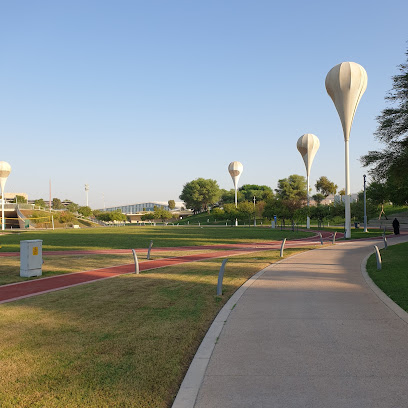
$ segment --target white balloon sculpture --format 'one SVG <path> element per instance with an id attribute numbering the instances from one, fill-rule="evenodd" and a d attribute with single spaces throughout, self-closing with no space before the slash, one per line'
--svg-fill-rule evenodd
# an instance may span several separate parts
<path id="1" fill-rule="evenodd" d="M 11 167 L 9 163 L 2 161 L 0 161 L 0 184 L 2 196 L 2 230 L 6 229 L 5 228 L 4 205 L 4 188 L 8 177 L 11 171 Z"/>
<path id="2" fill-rule="evenodd" d="M 313 134 L 304 134 L 298 139 L 297 144 L 297 148 L 301 155 L 304 161 L 306 169 L 307 179 L 307 205 L 309 208 L 309 184 L 310 180 L 309 179 L 311 167 L 315 156 L 320 146 L 320 142 L 318 138 Z M 308 214 L 307 219 L 307 228 L 310 229 L 310 218 Z"/>
<path id="3" fill-rule="evenodd" d="M 235 205 L 237 208 L 237 194 L 238 182 L 243 170 L 243 166 L 240 162 L 236 161 L 229 163 L 228 170 L 233 180 L 235 191 Z M 238 224 L 237 218 L 235 222 L 236 227 Z"/>
<path id="4" fill-rule="evenodd" d="M 330 70 L 326 77 L 325 84 L 327 92 L 333 101 L 339 115 L 343 129 L 345 144 L 345 216 L 346 222 L 345 226 L 346 232 L 346 238 L 351 238 L 350 194 L 349 154 L 349 144 L 350 132 L 355 113 L 360 100 L 367 87 L 367 74 L 364 68 L 359 64 L 352 62 L 344 62 L 337 65 Z"/>

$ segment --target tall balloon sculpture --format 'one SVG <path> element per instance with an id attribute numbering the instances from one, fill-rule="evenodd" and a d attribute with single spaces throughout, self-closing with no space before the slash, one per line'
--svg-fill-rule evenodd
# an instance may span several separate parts
<path id="1" fill-rule="evenodd" d="M 304 134 L 298 139 L 297 144 L 297 148 L 301 155 L 304 161 L 306 169 L 307 181 L 307 205 L 309 208 L 309 200 L 310 202 L 309 193 L 309 189 L 310 189 L 309 185 L 310 181 L 309 179 L 311 167 L 315 156 L 320 146 L 320 142 L 318 138 L 313 134 Z M 307 228 L 310 229 L 310 218 L 308 214 L 307 219 Z"/>
<path id="2" fill-rule="evenodd" d="M 229 163 L 228 170 L 232 178 L 234 184 L 235 194 L 235 205 L 237 208 L 237 196 L 238 182 L 241 175 L 243 171 L 243 166 L 240 162 L 236 161 Z M 237 218 L 235 222 L 236 227 L 238 224 Z"/>
<path id="3" fill-rule="evenodd" d="M 0 161 L 0 183 L 2 198 L 2 230 L 5 230 L 5 226 L 4 207 L 4 188 L 8 177 L 11 171 L 11 167 L 9 163 L 2 161 Z"/>
<path id="4" fill-rule="evenodd" d="M 330 70 L 326 77 L 325 84 L 327 92 L 333 101 L 339 115 L 343 129 L 345 144 L 345 217 L 346 221 L 345 226 L 346 234 L 346 238 L 351 238 L 350 194 L 349 154 L 349 144 L 350 132 L 355 113 L 360 100 L 367 87 L 367 74 L 364 68 L 359 64 L 352 62 L 344 62 L 337 65 Z"/>

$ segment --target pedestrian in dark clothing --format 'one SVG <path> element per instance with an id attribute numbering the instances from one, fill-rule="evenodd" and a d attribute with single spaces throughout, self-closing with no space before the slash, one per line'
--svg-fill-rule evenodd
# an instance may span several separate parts
<path id="1" fill-rule="evenodd" d="M 399 235 L 400 231 L 399 233 L 399 228 L 400 224 L 398 220 L 397 219 L 396 217 L 393 221 L 392 226 L 393 224 L 394 233 L 395 235 Z"/>

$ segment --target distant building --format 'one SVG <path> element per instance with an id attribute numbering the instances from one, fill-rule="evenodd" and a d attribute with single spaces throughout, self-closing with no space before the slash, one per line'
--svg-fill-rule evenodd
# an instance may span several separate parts
<path id="1" fill-rule="evenodd" d="M 139 203 L 126 205 L 122 206 L 110 207 L 103 209 L 99 209 L 99 211 L 105 211 L 109 212 L 116 211 L 118 210 L 127 215 L 138 214 L 142 212 L 154 211 L 154 207 L 166 209 L 164 210 L 170 210 L 168 206 L 157 202 L 148 202 L 146 203 Z"/>
<path id="2" fill-rule="evenodd" d="M 28 200 L 28 196 L 27 193 L 7 193 L 7 191 L 4 195 L 6 201 L 11 202 L 15 201 L 16 196 L 21 196 L 25 198 L 25 200 Z M 1 197 L 1 193 L 0 195 Z"/>

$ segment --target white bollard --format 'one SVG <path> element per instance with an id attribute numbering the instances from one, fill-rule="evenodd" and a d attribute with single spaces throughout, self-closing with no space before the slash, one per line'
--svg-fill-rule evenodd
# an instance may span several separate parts
<path id="1" fill-rule="evenodd" d="M 147 260 L 150 260 L 150 255 L 153 244 L 153 240 L 151 240 L 149 246 L 147 254 Z"/>
<path id="2" fill-rule="evenodd" d="M 381 256 L 379 250 L 377 246 L 374 246 L 376 255 L 377 265 L 377 270 L 381 270 L 382 268 L 382 263 Z"/>
<path id="3" fill-rule="evenodd" d="M 284 238 L 281 245 L 280 254 L 281 259 L 283 257 L 285 242 L 286 244 L 286 238 Z"/>
<path id="4" fill-rule="evenodd" d="M 138 259 L 136 253 L 134 249 L 132 249 L 134 259 L 135 263 L 135 274 L 139 274 L 140 270 L 139 272 L 139 264 Z"/>
<path id="5" fill-rule="evenodd" d="M 217 296 L 221 296 L 222 294 L 222 287 L 225 265 L 228 260 L 228 258 L 224 259 L 220 268 L 218 279 L 217 288 Z"/>

